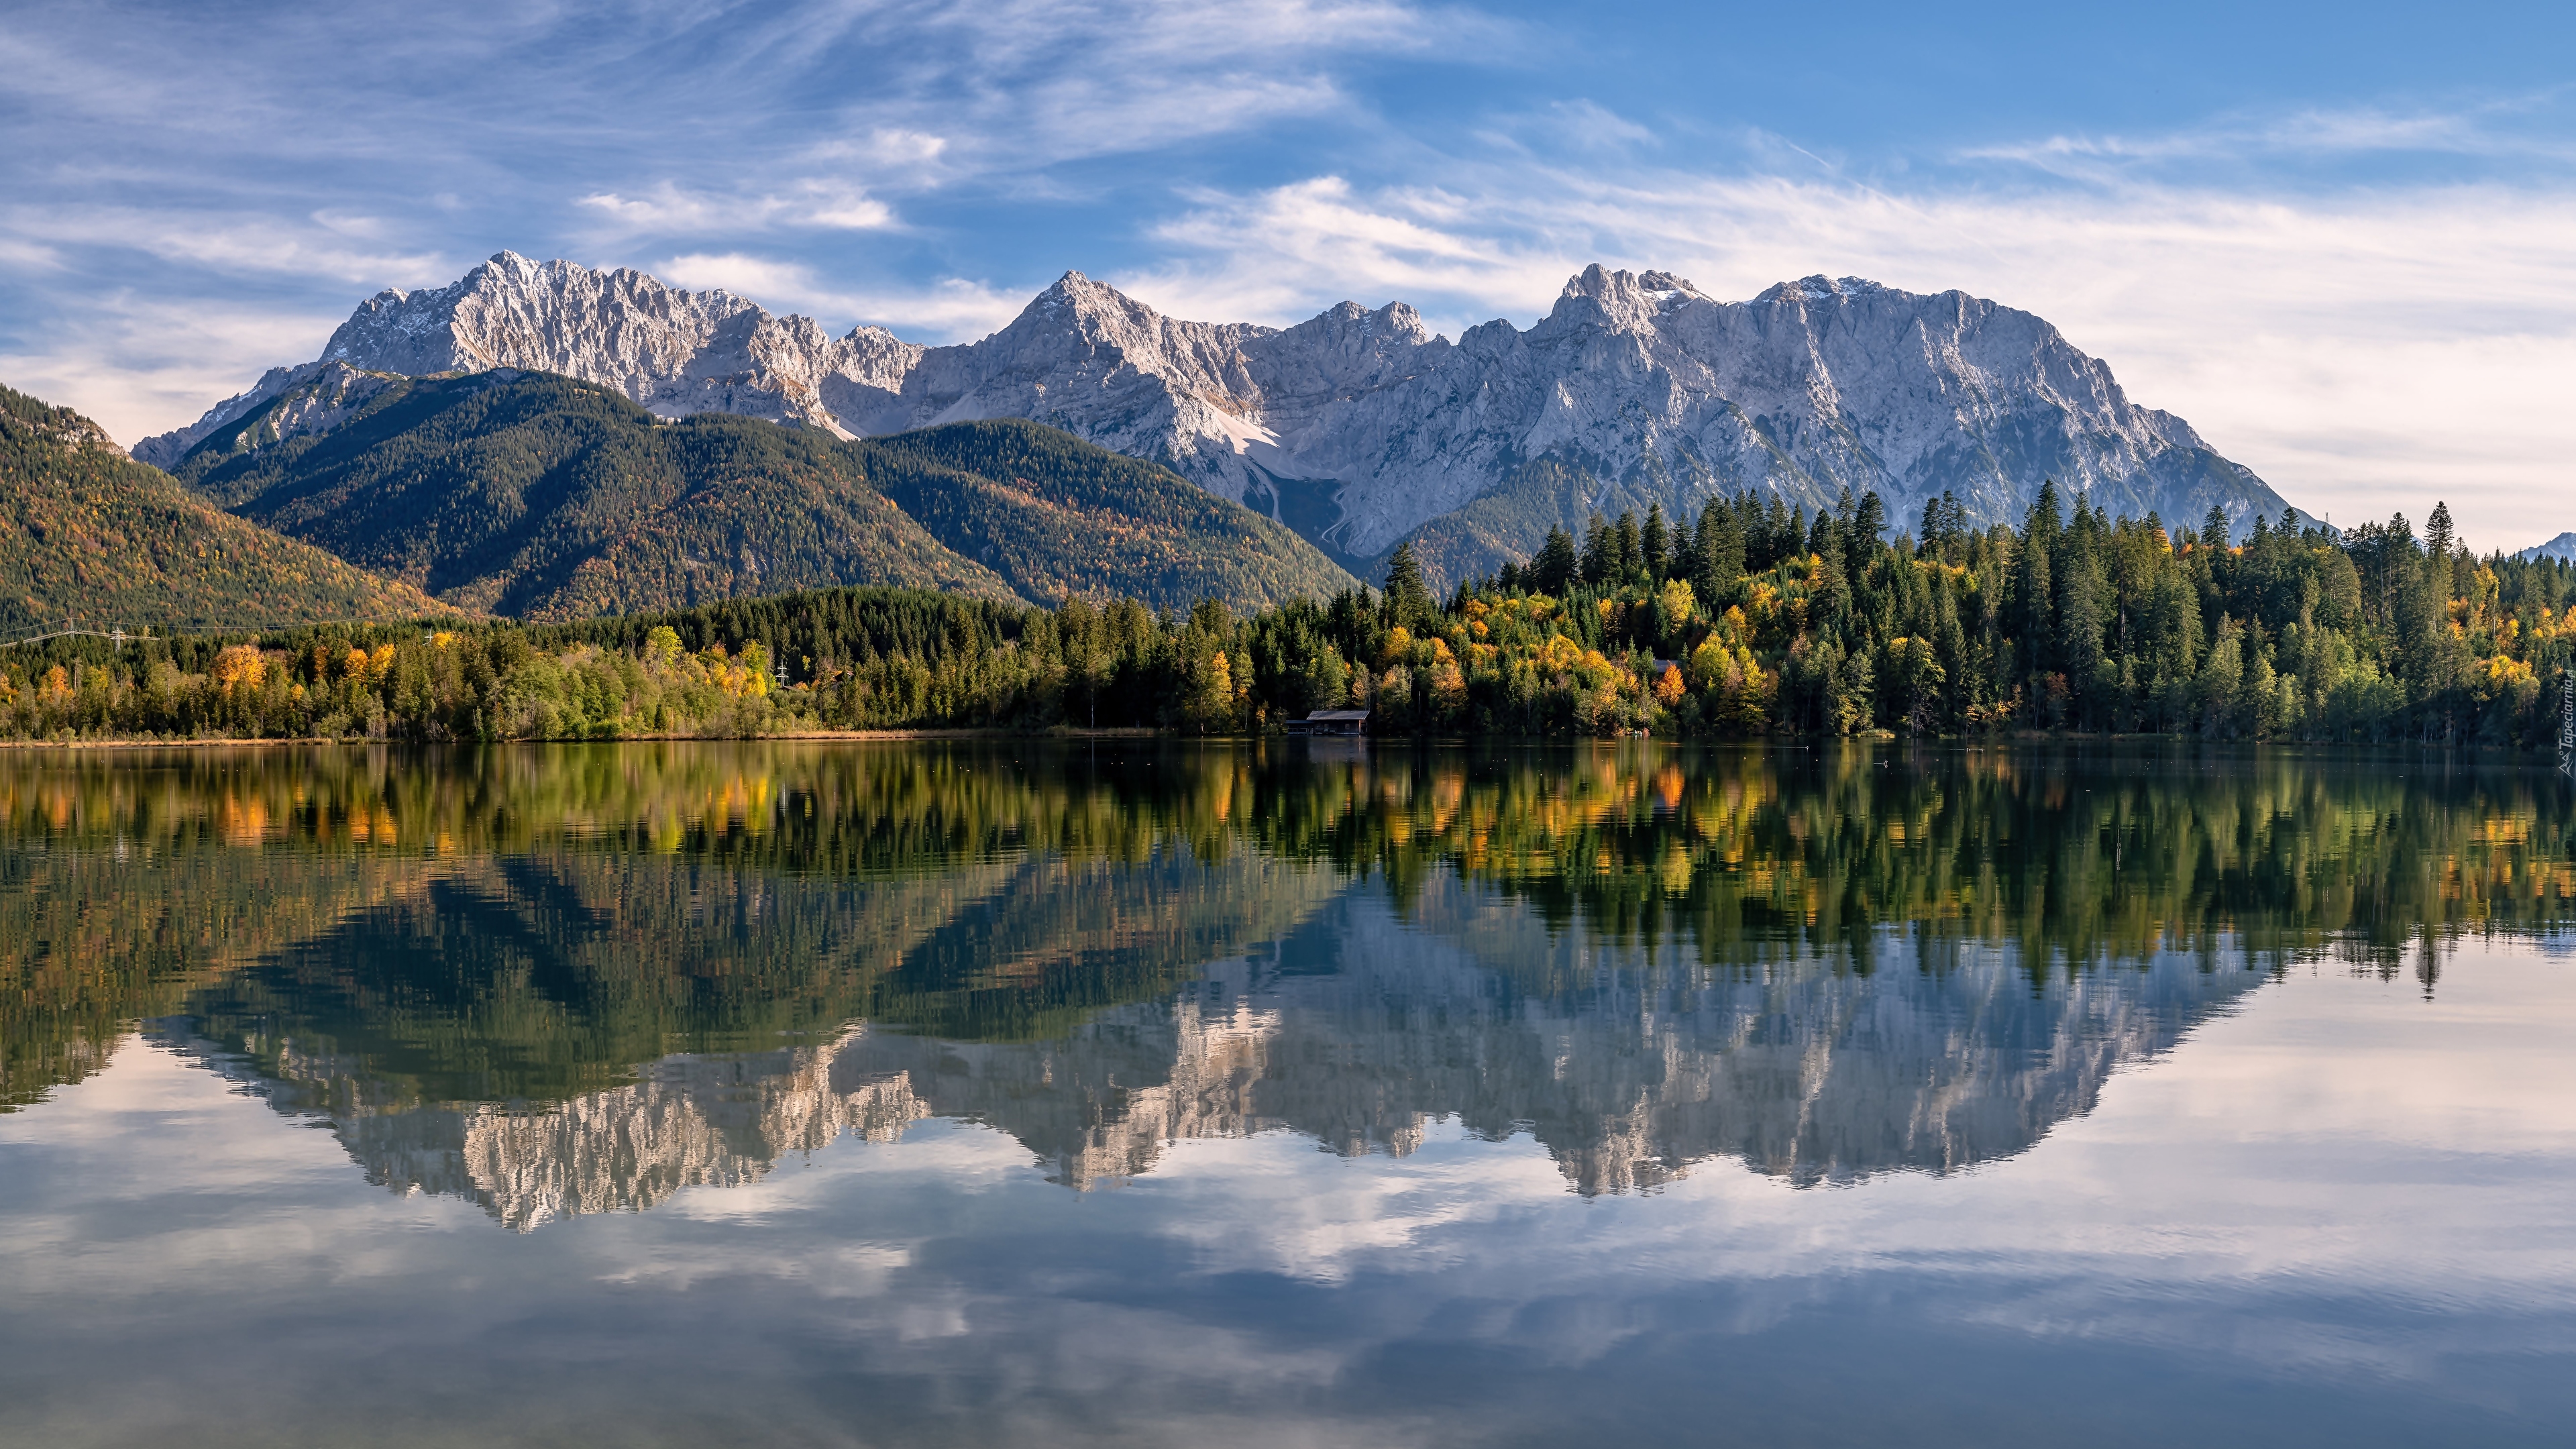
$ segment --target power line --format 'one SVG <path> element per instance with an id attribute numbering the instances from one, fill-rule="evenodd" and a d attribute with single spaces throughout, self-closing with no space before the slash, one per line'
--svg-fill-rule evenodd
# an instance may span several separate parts
<path id="1" fill-rule="evenodd" d="M 379 619 L 353 618 L 239 626 L 211 625 L 193 627 L 156 636 L 146 630 L 130 633 L 118 627 L 105 631 L 72 627 L 15 640 L 0 640 L 0 649 L 39 644 L 58 638 L 78 636 L 100 638 L 119 644 L 157 640 L 166 643 L 189 639 L 258 638 L 307 630 L 339 628 L 370 628 L 403 629 L 415 626 L 412 621 L 390 621 Z"/>
<path id="2" fill-rule="evenodd" d="M 151 637 L 147 634 L 127 635 L 121 628 L 108 631 L 101 631 L 77 628 L 69 628 L 23 639 L 0 641 L 0 648 L 9 648 L 42 643 L 55 638 L 78 636 L 106 639 L 118 645 Z"/>

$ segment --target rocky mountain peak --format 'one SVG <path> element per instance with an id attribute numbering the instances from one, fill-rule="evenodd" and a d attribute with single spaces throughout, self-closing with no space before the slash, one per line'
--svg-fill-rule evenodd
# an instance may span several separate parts
<path id="1" fill-rule="evenodd" d="M 1674 297 L 1705 298 L 1692 283 L 1669 272 L 1651 269 L 1642 273 L 1606 269 L 1596 262 L 1569 279 L 1560 292 L 1560 299 L 1588 298 L 1606 305 L 1626 305 L 1640 298 L 1664 299 Z"/>
<path id="2" fill-rule="evenodd" d="M 1908 297 L 1912 296 L 1868 279 L 1853 277 L 1831 278 L 1818 274 L 1791 282 L 1779 283 L 1759 294 L 1754 300 L 1756 304 L 1809 303 L 1840 302 L 1881 295 Z"/>
<path id="3" fill-rule="evenodd" d="M 1598 329 L 1620 332 L 1651 331 L 1656 317 L 1667 305 L 1701 299 L 1695 288 L 1666 272 L 1655 271 L 1639 274 L 1624 270 L 1609 270 L 1596 263 L 1567 281 L 1549 315 L 1536 330 L 1548 334 L 1566 334 Z"/>
<path id="4" fill-rule="evenodd" d="M 1068 270 L 1053 283 L 1033 297 L 1014 320 L 1014 325 L 1034 319 L 1060 318 L 1080 311 L 1083 296 L 1093 285 L 1087 277 L 1077 271 Z"/>
<path id="5" fill-rule="evenodd" d="M 1024 329 L 1071 331 L 1093 336 L 1106 332 L 1148 332 L 1157 328 L 1163 319 L 1154 309 L 1077 271 L 1068 271 L 1029 303 L 1005 330 Z"/>

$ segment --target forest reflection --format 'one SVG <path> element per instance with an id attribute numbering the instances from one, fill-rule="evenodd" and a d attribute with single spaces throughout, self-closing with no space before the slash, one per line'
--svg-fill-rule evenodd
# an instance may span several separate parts
<path id="1" fill-rule="evenodd" d="M 1151 1170 L 1170 1141 L 1285 1127 L 1341 1152 L 1405 1151 L 1442 1117 L 1489 1136 L 1531 1133 L 1582 1192 L 1646 1188 L 1718 1154 L 1803 1184 L 2008 1157 L 2092 1103 L 2113 1066 L 2164 1051 L 2196 1022 L 2299 958 L 2437 983 L 2443 946 L 2468 934 L 2550 934 L 2576 913 L 2576 819 L 2565 783 L 2541 771 L 2434 758 L 2196 748 L 1685 750 L 1639 745 L 1449 751 L 1120 741 L 1113 744 L 777 742 L 394 751 L 20 752 L 0 760 L 0 1103 L 23 1106 L 91 1073 L 139 1029 L 333 1129 L 374 1181 L 473 1197 L 508 1225 L 661 1201 L 685 1185 L 746 1181 L 847 1131 L 887 1140 L 926 1115 L 971 1119 L 1014 1134 L 1056 1179 L 1078 1188 Z"/>

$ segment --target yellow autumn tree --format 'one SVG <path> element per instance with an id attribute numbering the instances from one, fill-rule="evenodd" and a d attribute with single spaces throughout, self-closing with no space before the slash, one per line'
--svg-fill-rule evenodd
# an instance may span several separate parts
<path id="1" fill-rule="evenodd" d="M 218 686 L 226 695 L 258 690 L 264 682 L 266 673 L 266 660 L 255 645 L 231 645 L 219 651 L 214 663 L 213 676 Z"/>

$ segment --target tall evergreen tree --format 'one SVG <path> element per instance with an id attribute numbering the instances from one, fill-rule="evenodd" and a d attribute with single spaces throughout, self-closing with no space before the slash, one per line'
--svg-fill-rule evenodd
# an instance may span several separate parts
<path id="1" fill-rule="evenodd" d="M 1409 540 L 1399 543 L 1390 559 L 1383 605 L 1383 616 L 1388 628 L 1401 627 L 1418 632 L 1435 611 L 1436 606 Z"/>
<path id="2" fill-rule="evenodd" d="M 1880 543 L 1887 526 L 1885 503 L 1874 489 L 1864 494 L 1859 503 L 1851 533 L 1853 541 L 1872 550 Z"/>
<path id="3" fill-rule="evenodd" d="M 1763 510 L 1758 549 L 1754 550 L 1756 557 L 1748 564 L 1748 571 L 1757 572 L 1773 568 L 1804 544 L 1805 524 L 1802 509 L 1795 509 L 1775 491 Z"/>
<path id="4" fill-rule="evenodd" d="M 2016 552 L 2012 594 L 2013 630 L 2020 640 L 2024 669 L 2034 677 L 2056 668 L 2053 564 L 2050 542 L 2034 528 L 2025 533 Z"/>
<path id="5" fill-rule="evenodd" d="M 1696 566 L 1690 577 L 1703 602 L 1712 606 L 1745 573 L 1747 551 L 1742 522 L 1745 511 L 1715 499 L 1702 509 L 1692 546 Z"/>
<path id="6" fill-rule="evenodd" d="M 1574 540 L 1561 525 L 1551 528 L 1541 550 L 1532 560 L 1527 573 L 1528 586 L 1535 592 L 1561 597 L 1579 573 L 1580 561 Z"/>
<path id="7" fill-rule="evenodd" d="M 1620 562 L 1616 531 L 1599 513 L 1590 516 L 1583 545 L 1581 573 L 1583 582 L 1597 587 L 1606 584 L 1618 570 Z"/>

